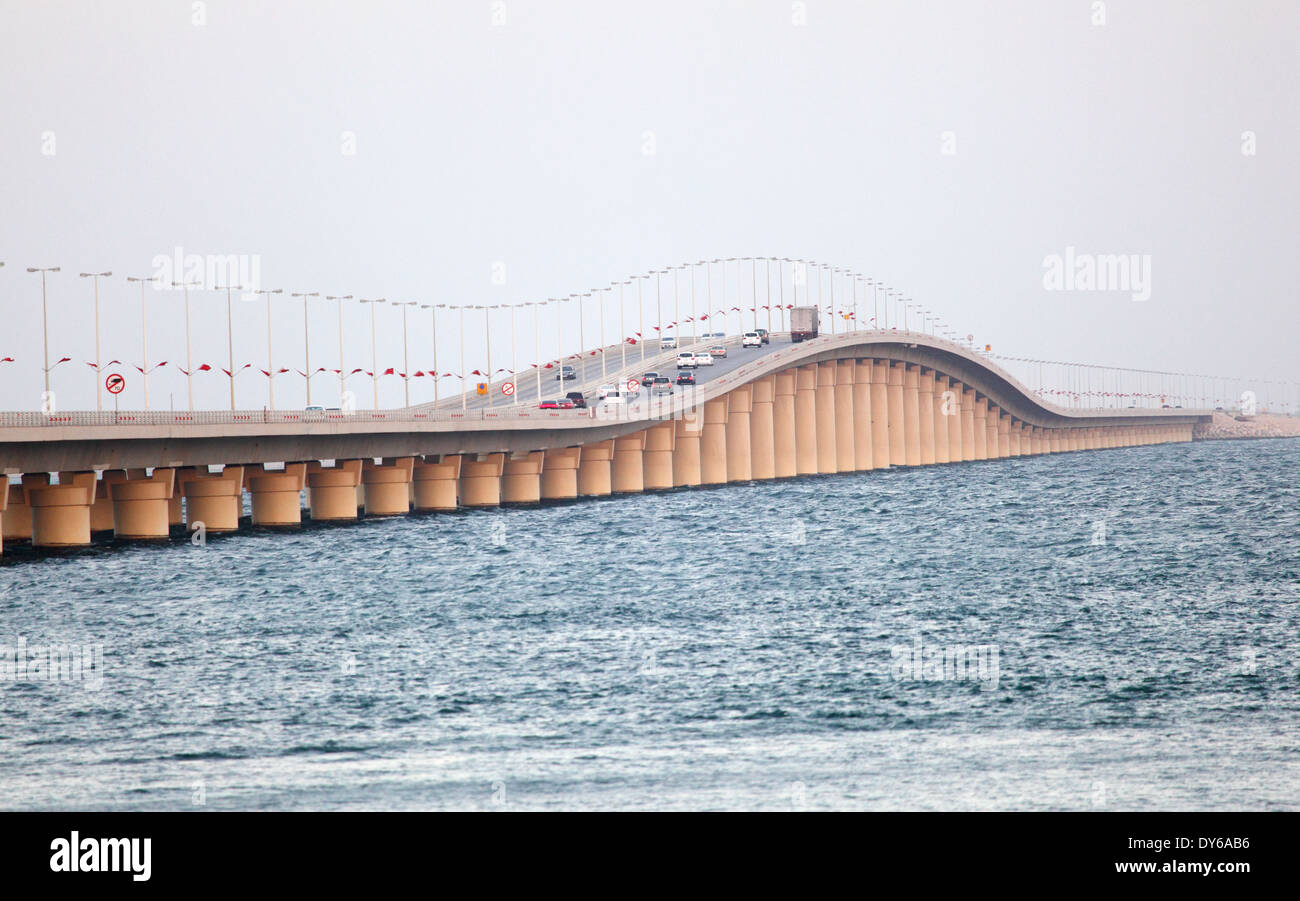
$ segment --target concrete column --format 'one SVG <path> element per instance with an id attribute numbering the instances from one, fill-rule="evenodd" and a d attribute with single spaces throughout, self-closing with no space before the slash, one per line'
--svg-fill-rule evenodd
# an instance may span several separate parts
<path id="1" fill-rule="evenodd" d="M 191 531 L 201 522 L 206 532 L 213 533 L 237 531 L 242 508 L 243 466 L 225 466 L 220 474 L 211 474 L 206 466 L 178 476 L 177 480 L 185 498 L 186 526 Z"/>
<path id="2" fill-rule="evenodd" d="M 612 492 L 612 464 L 614 449 L 614 438 L 603 441 L 584 444 L 581 448 L 578 476 L 578 496 L 609 496 Z"/>
<path id="3" fill-rule="evenodd" d="M 542 501 L 575 500 L 578 493 L 578 471 L 581 449 L 577 447 L 549 448 L 545 453 L 540 485 Z"/>
<path id="4" fill-rule="evenodd" d="M 1012 418 L 1009 430 L 1009 456 L 1017 457 L 1021 455 L 1021 449 L 1022 423 Z"/>
<path id="5" fill-rule="evenodd" d="M 145 469 L 140 468 L 128 470 L 104 470 L 96 486 L 95 498 L 91 508 L 91 533 L 112 531 L 113 527 L 113 506 L 108 487 L 115 482 L 126 481 L 130 479 L 142 479 L 146 477 Z"/>
<path id="6" fill-rule="evenodd" d="M 645 490 L 643 457 L 646 441 L 646 431 L 639 432 L 614 439 L 614 450 L 612 464 L 612 489 L 614 493 L 640 493 Z"/>
<path id="7" fill-rule="evenodd" d="M 775 376 L 768 376 L 751 383 L 750 444 L 751 477 L 756 480 L 772 479 L 776 477 L 773 422 L 774 418 Z"/>
<path id="8" fill-rule="evenodd" d="M 184 527 L 183 497 L 180 486 L 177 481 L 178 471 L 173 468 L 171 495 L 169 499 L 169 526 L 178 527 Z"/>
<path id="9" fill-rule="evenodd" d="M 837 364 L 833 361 L 818 364 L 816 368 L 817 382 L 815 401 L 816 444 L 817 450 L 817 472 L 829 474 L 838 472 L 837 428 L 836 423 L 836 376 Z"/>
<path id="10" fill-rule="evenodd" d="M 888 380 L 889 376 L 889 365 L 887 361 L 864 361 L 864 365 L 870 364 L 870 396 L 872 463 L 874 468 L 888 468 L 891 464 L 891 431 L 889 425 Z"/>
<path id="11" fill-rule="evenodd" d="M 934 386 L 932 397 L 932 430 L 934 447 L 935 463 L 944 464 L 951 462 L 950 449 L 951 444 L 948 428 L 951 417 L 944 413 L 945 403 L 950 404 L 954 396 L 949 387 L 949 377 L 933 372 Z"/>
<path id="12" fill-rule="evenodd" d="M 817 425 L 816 420 L 817 364 L 808 364 L 797 369 L 795 404 L 796 446 L 796 468 L 799 475 L 817 474 L 818 468 Z"/>
<path id="13" fill-rule="evenodd" d="M 973 426 L 972 430 L 973 444 L 973 460 L 988 460 L 987 434 L 988 398 L 980 397 L 973 401 L 972 408 Z"/>
<path id="14" fill-rule="evenodd" d="M 413 467 L 414 503 L 415 509 L 422 512 L 437 511 L 455 511 L 458 505 L 462 459 L 460 455 L 427 455 Z"/>
<path id="15" fill-rule="evenodd" d="M 284 527 L 300 525 L 302 511 L 300 495 L 306 481 L 306 462 L 292 463 L 286 462 L 284 472 L 273 472 L 251 467 L 245 469 L 245 480 L 252 498 L 252 523 L 257 526 Z M 115 519 L 119 517 L 118 509 L 115 505 Z"/>
<path id="16" fill-rule="evenodd" d="M 89 545 L 91 536 L 90 525 L 90 508 L 94 498 L 96 474 L 91 472 L 67 473 L 58 485 L 50 485 L 34 486 L 26 490 L 26 499 L 31 511 L 31 539 L 34 547 L 65 547 Z M 163 537 L 166 537 L 166 504 L 164 500 L 163 513 Z M 170 480 L 173 472 L 164 469 L 165 477 Z"/>
<path id="17" fill-rule="evenodd" d="M 889 453 L 891 465 L 899 466 L 908 465 L 906 451 L 904 399 L 904 386 L 905 364 L 901 363 L 888 364 L 887 386 L 888 410 Z"/>
<path id="18" fill-rule="evenodd" d="M 986 422 L 987 433 L 986 440 L 986 459 L 997 459 L 1000 455 L 1000 446 L 998 434 L 998 421 L 1000 414 L 1000 409 L 993 403 L 989 401 Z"/>
<path id="19" fill-rule="evenodd" d="M 675 433 L 674 438 L 675 442 L 673 454 L 673 487 L 697 486 L 701 484 L 701 465 L 700 440 L 702 411 L 696 410 L 690 414 L 674 421 Z"/>
<path id="20" fill-rule="evenodd" d="M 110 495 L 114 508 L 114 537 L 121 539 L 143 540 L 148 539 L 167 539 L 170 532 L 170 502 L 174 492 L 175 470 L 158 468 L 147 478 L 117 482 L 110 484 Z M 89 526 L 89 509 L 87 508 L 87 529 Z"/>
<path id="21" fill-rule="evenodd" d="M 918 369 L 918 420 L 920 455 L 920 465 L 933 465 L 936 461 L 936 443 L 934 429 L 934 402 L 935 374 L 933 370 Z"/>
<path id="22" fill-rule="evenodd" d="M 461 454 L 459 489 L 461 505 L 465 507 L 490 507 L 499 506 L 501 502 L 501 477 L 504 471 L 506 454 L 499 453 Z"/>
<path id="23" fill-rule="evenodd" d="M 976 438 L 975 415 L 976 393 L 972 388 L 964 387 L 962 392 L 960 417 L 962 422 L 962 448 L 963 460 L 972 461 L 976 459 Z"/>
<path id="24" fill-rule="evenodd" d="M 910 466 L 916 466 L 921 464 L 919 409 L 919 366 L 903 364 L 903 410 L 905 463 Z"/>
<path id="25" fill-rule="evenodd" d="M 1050 451 L 1053 453 L 1058 453 L 1062 452 L 1061 441 L 1061 429 L 1052 429 L 1050 432 Z"/>
<path id="26" fill-rule="evenodd" d="M 668 490 L 674 487 L 674 471 L 673 466 L 676 424 L 674 420 L 669 420 L 647 428 L 643 461 L 644 490 Z"/>
<path id="27" fill-rule="evenodd" d="M 871 378 L 873 367 L 871 360 L 855 361 L 853 393 L 853 413 L 852 417 L 854 440 L 855 470 L 866 471 L 874 468 L 872 425 Z"/>
<path id="28" fill-rule="evenodd" d="M 728 403 L 725 396 L 704 403 L 704 418 L 700 442 L 701 472 L 701 484 L 708 485 L 724 484 L 727 480 L 727 463 L 726 426 L 728 410 Z"/>
<path id="29" fill-rule="evenodd" d="M 3 554 L 3 523 L 4 515 L 7 505 L 10 484 L 7 477 L 0 473 L 0 554 Z"/>
<path id="30" fill-rule="evenodd" d="M 786 370 L 775 375 L 774 380 L 773 424 L 774 456 L 774 467 L 777 478 L 787 478 L 797 475 L 797 435 L 795 405 L 795 398 L 797 391 L 797 370 Z"/>
<path id="31" fill-rule="evenodd" d="M 19 484 L 12 485 L 9 492 L 8 506 L 0 527 L 3 541 L 30 541 L 33 537 L 33 524 L 30 503 L 30 493 L 33 489 L 49 486 L 51 482 L 50 473 L 25 473 Z"/>
<path id="32" fill-rule="evenodd" d="M 393 459 L 385 459 L 382 465 L 375 465 L 372 460 L 365 460 L 362 470 L 362 483 L 364 491 L 364 508 L 367 516 L 383 516 L 404 515 L 410 512 L 411 484 L 413 480 L 414 457 L 402 457 Z"/>
<path id="33" fill-rule="evenodd" d="M 751 481 L 752 476 L 751 443 L 752 389 L 748 384 L 732 390 L 726 396 L 728 407 L 725 437 L 727 482 Z"/>
<path id="34" fill-rule="evenodd" d="M 854 406 L 854 384 L 856 376 L 856 360 L 838 360 L 835 366 L 834 407 L 835 456 L 837 472 L 853 472 L 856 468 Z"/>
<path id="35" fill-rule="evenodd" d="M 356 500 L 356 490 L 362 479 L 363 461 L 359 459 L 335 461 L 334 467 L 326 468 L 318 461 L 309 461 L 307 465 L 306 480 L 310 518 L 314 521 L 349 521 L 358 519 L 358 510 Z"/>
<path id="36" fill-rule="evenodd" d="M 541 502 L 541 480 L 544 467 L 545 452 L 540 450 L 530 452 L 509 454 L 504 461 L 501 487 L 503 504 L 514 505 L 535 505 Z"/>
<path id="37" fill-rule="evenodd" d="M 965 387 L 959 381 L 951 380 L 949 389 L 950 395 L 943 396 L 941 403 L 948 421 L 950 462 L 959 462 L 965 460 L 965 435 L 963 406 L 965 398 Z"/>

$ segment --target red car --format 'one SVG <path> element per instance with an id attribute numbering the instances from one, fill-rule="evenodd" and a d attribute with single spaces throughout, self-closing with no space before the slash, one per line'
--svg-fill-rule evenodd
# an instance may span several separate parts
<path id="1" fill-rule="evenodd" d="M 575 405 L 571 398 L 565 397 L 563 398 L 543 400 L 539 405 L 539 409 L 574 409 Z"/>

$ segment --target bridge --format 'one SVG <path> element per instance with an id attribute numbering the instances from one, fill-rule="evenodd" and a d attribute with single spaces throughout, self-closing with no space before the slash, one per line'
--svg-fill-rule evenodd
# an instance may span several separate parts
<path id="1" fill-rule="evenodd" d="M 0 481 L 0 523 L 4 540 L 49 548 L 87 546 L 98 532 L 130 540 L 167 539 L 174 528 L 219 533 L 254 527 L 293 528 L 305 521 L 344 522 L 372 516 L 571 501 L 583 498 L 909 466 L 937 465 L 1194 440 L 1193 427 L 1211 418 L 1210 409 L 1061 406 L 1050 402 L 975 348 L 944 337 L 906 329 L 854 329 L 794 343 L 785 331 L 760 348 L 742 348 L 738 338 L 700 340 L 728 347 L 725 363 L 698 370 L 698 383 L 657 397 L 644 390 L 628 403 L 567 410 L 538 409 L 535 402 L 561 384 L 548 375 L 522 379 L 511 402 L 463 394 L 434 403 L 389 410 L 0 413 L 0 467 L 21 482 Z M 631 354 L 600 353 L 599 382 L 625 383 L 652 369 L 673 376 L 677 352 L 641 347 Z M 581 353 L 579 384 L 597 382 L 593 354 Z M 250 496 L 251 518 L 242 518 L 245 491 Z"/>

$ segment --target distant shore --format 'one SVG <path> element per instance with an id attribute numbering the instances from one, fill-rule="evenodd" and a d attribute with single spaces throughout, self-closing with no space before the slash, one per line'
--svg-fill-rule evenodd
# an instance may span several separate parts
<path id="1" fill-rule="evenodd" d="M 1257 414 L 1245 420 L 1237 420 L 1233 415 L 1215 411 L 1212 422 L 1195 425 L 1193 433 L 1195 440 L 1262 438 L 1300 437 L 1300 417 L 1269 414 Z"/>

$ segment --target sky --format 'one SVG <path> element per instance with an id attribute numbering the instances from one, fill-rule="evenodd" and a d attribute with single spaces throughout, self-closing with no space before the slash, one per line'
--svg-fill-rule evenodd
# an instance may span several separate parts
<path id="1" fill-rule="evenodd" d="M 113 271 L 99 282 L 102 360 L 122 360 L 122 409 L 143 407 L 141 290 L 124 276 L 174 275 L 159 261 L 177 254 L 236 259 L 269 290 L 273 368 L 304 369 L 303 293 L 308 293 L 311 367 L 339 367 L 339 312 L 326 295 L 354 295 L 342 308 L 343 369 L 371 368 L 370 309 L 355 298 L 456 305 L 514 304 L 584 293 L 639 274 L 701 259 L 777 256 L 822 261 L 885 282 L 936 313 L 957 332 L 1004 354 L 1296 382 L 1300 277 L 1300 2 L 1280 0 L 1066 0 L 887 2 L 812 0 L 340 2 L 0 0 L 0 359 L 0 410 L 42 408 L 42 279 L 26 267 L 62 267 L 46 277 L 49 348 L 57 408 L 95 409 L 94 289 L 79 272 Z M 186 407 L 184 293 L 146 289 L 148 357 L 152 408 Z M 192 362 L 215 367 L 193 378 L 197 408 L 228 407 L 226 295 L 209 284 L 190 292 Z M 234 296 L 231 319 L 240 408 L 266 405 L 267 298 Z M 490 313 L 493 365 L 526 368 L 556 345 L 554 308 L 537 326 L 521 313 L 513 352 L 508 312 Z M 1052 261 L 1126 255 L 1143 285 L 1050 278 Z M 403 368 L 401 309 L 374 307 L 377 367 Z M 433 368 L 430 311 L 407 307 L 410 370 Z M 457 314 L 439 317 L 438 370 L 461 372 Z M 466 317 L 466 370 L 488 367 L 482 312 Z M 291 372 L 274 382 L 278 408 L 304 405 L 304 379 Z M 561 308 L 561 347 L 577 348 L 576 303 Z M 337 380 L 315 378 L 313 402 L 337 405 Z M 400 379 L 381 379 L 381 407 L 404 402 Z M 594 299 L 582 324 L 590 345 L 601 324 Z M 609 341 L 618 335 L 618 304 L 605 308 Z M 414 379 L 411 402 L 431 399 L 431 383 Z M 366 408 L 372 394 L 363 377 L 350 383 Z"/>

